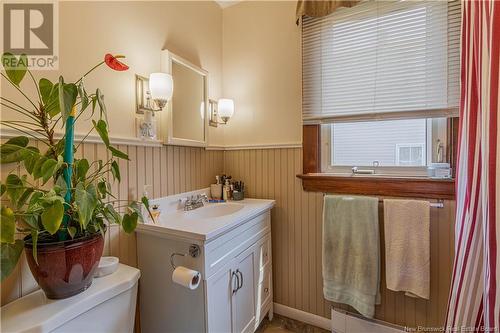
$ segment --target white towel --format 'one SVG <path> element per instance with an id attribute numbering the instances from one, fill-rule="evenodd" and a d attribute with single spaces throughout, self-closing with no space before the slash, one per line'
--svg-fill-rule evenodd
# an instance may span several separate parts
<path id="1" fill-rule="evenodd" d="M 407 296 L 418 297 L 429 299 L 430 291 L 430 206 L 428 201 L 384 199 L 384 220 L 386 271 L 386 281 L 388 289 L 396 291 L 405 291 Z"/>

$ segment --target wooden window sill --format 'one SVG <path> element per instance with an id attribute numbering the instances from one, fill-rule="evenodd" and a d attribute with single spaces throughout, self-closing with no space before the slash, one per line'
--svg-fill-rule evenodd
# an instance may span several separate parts
<path id="1" fill-rule="evenodd" d="M 313 173 L 297 175 L 302 181 L 304 191 L 344 194 L 371 195 L 378 196 L 404 197 L 434 199 L 444 199 L 455 200 L 455 179 L 433 179 L 422 177 L 409 177 L 367 176 L 357 175 L 353 176 L 349 175 L 334 175 Z"/>

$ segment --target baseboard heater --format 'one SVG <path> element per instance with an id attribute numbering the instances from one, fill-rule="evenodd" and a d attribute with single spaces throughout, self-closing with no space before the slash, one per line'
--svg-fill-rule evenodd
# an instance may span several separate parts
<path id="1" fill-rule="evenodd" d="M 335 333 L 396 333 L 405 332 L 405 328 L 401 326 L 374 319 L 369 319 L 357 314 L 343 310 L 332 308 L 331 312 L 332 324 L 332 332 Z"/>

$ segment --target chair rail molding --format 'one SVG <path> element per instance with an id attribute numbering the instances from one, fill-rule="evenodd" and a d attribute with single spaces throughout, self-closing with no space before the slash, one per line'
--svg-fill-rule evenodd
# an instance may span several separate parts
<path id="1" fill-rule="evenodd" d="M 140 146 L 157 147 L 161 147 L 163 144 L 161 140 L 143 140 L 138 138 L 134 138 L 116 137 L 110 136 L 109 139 L 111 144 L 119 145 Z M 87 135 L 79 133 L 75 133 L 75 142 L 81 142 L 84 138 L 86 143 L 102 143 L 102 139 L 96 134 L 91 134 L 85 137 Z M 25 135 L 13 129 L 5 128 L 1 128 L 0 139 L 9 139 L 13 137 Z M 33 131 L 26 131 L 34 137 L 41 139 L 45 138 L 38 133 Z M 59 139 L 63 137 L 63 133 L 55 133 L 55 138 Z"/>

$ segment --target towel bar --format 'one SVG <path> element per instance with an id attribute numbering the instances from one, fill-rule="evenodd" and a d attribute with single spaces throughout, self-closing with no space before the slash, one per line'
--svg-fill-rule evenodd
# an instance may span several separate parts
<path id="1" fill-rule="evenodd" d="M 442 199 L 438 199 L 437 202 L 430 202 L 429 206 L 432 208 L 444 208 L 444 200 Z M 379 199 L 379 203 L 383 203 L 383 199 Z M 326 195 L 328 193 L 323 193 L 323 195 Z"/>
<path id="2" fill-rule="evenodd" d="M 433 203 L 435 202 L 430 202 L 429 206 L 432 208 L 444 208 L 444 200 L 440 199 L 438 200 L 436 201 L 438 202 Z M 383 203 L 383 199 L 379 199 L 379 203 Z"/>

